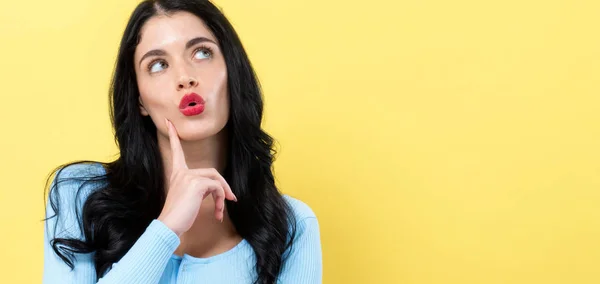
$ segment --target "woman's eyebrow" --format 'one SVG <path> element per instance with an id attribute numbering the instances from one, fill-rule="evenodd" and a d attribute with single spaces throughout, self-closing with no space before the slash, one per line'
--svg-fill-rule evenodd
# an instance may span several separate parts
<path id="1" fill-rule="evenodd" d="M 166 52 L 164 50 L 156 49 L 154 50 L 152 50 L 143 55 L 139 62 L 140 67 L 141 65 L 141 64 L 145 58 L 153 56 L 162 56 L 166 55 Z"/>
<path id="2" fill-rule="evenodd" d="M 205 37 L 197 37 L 190 40 L 186 43 L 186 49 L 188 49 L 193 46 L 199 43 L 204 42 L 210 42 L 216 45 L 218 44 L 214 41 Z"/>
<path id="3" fill-rule="evenodd" d="M 203 42 L 210 42 L 216 45 L 217 43 L 214 41 L 205 37 L 197 37 L 192 39 L 187 42 L 185 48 L 188 49 L 197 44 Z M 139 62 L 140 66 L 142 62 L 145 58 L 153 56 L 162 56 L 166 55 L 166 51 L 159 49 L 154 49 L 156 50 L 151 50 L 147 52 L 147 53 L 143 55 Z"/>

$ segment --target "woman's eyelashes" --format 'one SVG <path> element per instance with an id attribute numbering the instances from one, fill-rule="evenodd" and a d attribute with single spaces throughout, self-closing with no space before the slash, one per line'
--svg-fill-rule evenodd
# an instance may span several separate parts
<path id="1" fill-rule="evenodd" d="M 213 54 L 213 53 L 212 49 L 206 46 L 202 46 L 194 50 L 193 55 L 193 59 L 200 60 L 208 59 L 212 58 Z M 162 71 L 168 67 L 168 63 L 163 59 L 158 59 L 151 61 L 148 65 L 148 72 L 152 74 Z"/>
<path id="2" fill-rule="evenodd" d="M 193 54 L 194 54 L 194 58 L 199 59 L 205 59 L 212 58 L 213 54 L 212 50 L 210 47 L 206 46 L 202 46 L 195 50 Z M 200 57 L 197 55 L 201 55 Z"/>
<path id="3" fill-rule="evenodd" d="M 155 60 L 151 62 L 148 67 L 148 71 L 151 73 L 156 73 L 161 71 L 167 67 L 168 67 L 168 64 L 163 60 Z"/>

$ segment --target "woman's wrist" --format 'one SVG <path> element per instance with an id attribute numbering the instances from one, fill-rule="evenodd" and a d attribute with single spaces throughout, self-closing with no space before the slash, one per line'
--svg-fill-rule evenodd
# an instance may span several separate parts
<path id="1" fill-rule="evenodd" d="M 178 237 L 181 236 L 182 232 L 180 232 L 177 230 L 175 228 L 168 220 L 169 219 L 163 216 L 160 216 L 156 219 L 161 222 L 168 228 L 175 233 Z"/>

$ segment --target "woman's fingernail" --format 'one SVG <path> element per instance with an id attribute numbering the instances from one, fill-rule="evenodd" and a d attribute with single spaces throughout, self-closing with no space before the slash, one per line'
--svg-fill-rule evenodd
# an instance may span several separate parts
<path id="1" fill-rule="evenodd" d="M 169 125 L 168 120 L 169 119 L 165 118 L 165 124 L 167 128 L 168 131 L 169 129 Z"/>

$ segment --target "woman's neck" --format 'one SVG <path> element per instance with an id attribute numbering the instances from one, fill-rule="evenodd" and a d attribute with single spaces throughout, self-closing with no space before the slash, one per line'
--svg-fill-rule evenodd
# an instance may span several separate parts
<path id="1" fill-rule="evenodd" d="M 222 175 L 225 168 L 227 157 L 227 133 L 223 130 L 215 135 L 199 141 L 188 141 L 180 140 L 181 145 L 184 152 L 187 165 L 189 169 L 210 168 L 216 168 Z M 172 168 L 172 155 L 168 137 L 158 134 L 158 144 L 165 172 L 166 189 L 168 190 L 168 183 Z"/>
<path id="2" fill-rule="evenodd" d="M 195 221 L 190 230 L 180 236 L 181 240 L 181 246 L 177 249 L 176 254 L 188 254 L 199 257 L 204 257 L 224 251 L 230 248 L 230 245 L 240 239 L 232 223 L 226 208 L 225 207 L 223 222 L 219 222 L 215 217 L 214 212 L 215 205 L 211 194 L 204 199 Z M 227 137 L 225 129 L 215 135 L 203 140 L 197 141 L 186 141 L 180 140 L 184 152 L 187 165 L 189 169 L 208 168 L 214 168 L 222 174 L 225 168 L 227 159 Z M 168 195 L 169 181 L 172 169 L 171 150 L 168 137 L 158 134 L 158 143 L 163 163 L 165 180 L 165 189 Z"/>

